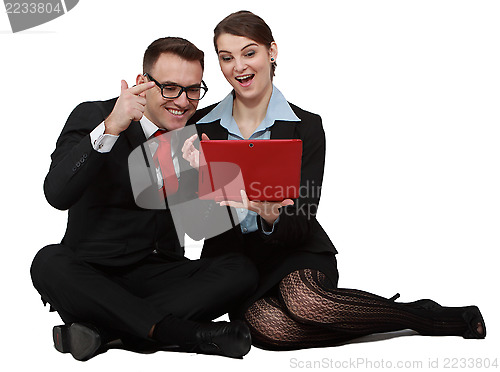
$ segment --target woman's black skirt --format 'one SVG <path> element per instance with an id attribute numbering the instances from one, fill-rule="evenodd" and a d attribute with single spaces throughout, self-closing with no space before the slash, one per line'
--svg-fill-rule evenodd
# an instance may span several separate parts
<path id="1" fill-rule="evenodd" d="M 324 252 L 320 253 L 304 251 L 296 248 L 291 250 L 279 245 L 267 244 L 263 243 L 257 233 L 246 234 L 242 242 L 243 254 L 252 260 L 256 266 L 260 275 L 259 286 L 255 293 L 249 298 L 234 312 L 230 315 L 232 319 L 242 318 L 246 310 L 256 301 L 264 296 L 277 295 L 277 287 L 281 280 L 289 274 L 297 270 L 304 269 L 313 269 L 318 270 L 325 274 L 330 281 L 329 285 L 337 288 L 338 278 L 337 261 L 334 253 L 330 252 Z"/>

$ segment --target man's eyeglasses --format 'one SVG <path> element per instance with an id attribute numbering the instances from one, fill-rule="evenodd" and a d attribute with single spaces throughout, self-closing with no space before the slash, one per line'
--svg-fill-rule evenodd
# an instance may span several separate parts
<path id="1" fill-rule="evenodd" d="M 197 84 L 186 87 L 173 83 L 161 84 L 147 73 L 143 73 L 145 77 L 154 82 L 160 88 L 162 96 L 167 99 L 175 99 L 179 97 L 184 92 L 186 92 L 186 95 L 189 100 L 201 100 L 205 95 L 208 90 L 208 88 L 202 79 L 201 86 Z"/>

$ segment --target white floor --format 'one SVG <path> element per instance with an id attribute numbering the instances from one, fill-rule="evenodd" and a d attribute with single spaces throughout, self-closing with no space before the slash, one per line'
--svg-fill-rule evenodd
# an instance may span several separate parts
<path id="1" fill-rule="evenodd" d="M 118 350 L 111 350 L 84 363 L 76 361 L 68 354 L 60 354 L 52 347 L 51 332 L 52 326 L 60 322 L 58 316 L 44 309 L 35 291 L 32 287 L 26 270 L 30 263 L 30 254 L 24 254 L 24 271 L 11 276 L 11 280 L 16 282 L 17 294 L 9 290 L 3 295 L 2 312 L 4 321 L 2 343 L 3 354 L 2 364 L 8 361 L 11 367 L 3 370 L 27 371 L 36 368 L 40 370 L 103 371 L 119 370 L 133 372 L 151 369 L 170 370 L 200 370 L 216 368 L 221 371 L 255 371 L 260 369 L 281 371 L 303 369 L 385 369 L 445 370 L 467 366 L 485 366 L 500 361 L 497 311 L 499 302 L 493 291 L 497 284 L 493 282 L 493 256 L 483 255 L 481 267 L 488 270 L 484 274 L 478 266 L 465 270 L 471 263 L 470 257 L 458 257 L 453 260 L 453 267 L 446 268 L 446 276 L 435 271 L 418 269 L 418 265 L 425 265 L 426 260 L 416 258 L 413 263 L 405 262 L 402 266 L 395 263 L 371 269 L 345 262 L 357 256 L 346 252 L 340 255 L 341 286 L 361 288 L 389 297 L 396 292 L 403 294 L 399 301 L 409 301 L 424 297 L 432 297 L 443 304 L 452 305 L 478 304 L 481 308 L 487 324 L 488 336 L 485 340 L 465 340 L 459 337 L 428 337 L 413 335 L 410 330 L 386 335 L 373 335 L 349 344 L 337 347 L 281 352 L 266 351 L 255 348 L 241 361 L 222 357 L 180 353 L 160 352 L 153 354 L 141 354 Z M 191 243 L 187 248 L 188 256 L 199 254 L 199 244 Z"/>

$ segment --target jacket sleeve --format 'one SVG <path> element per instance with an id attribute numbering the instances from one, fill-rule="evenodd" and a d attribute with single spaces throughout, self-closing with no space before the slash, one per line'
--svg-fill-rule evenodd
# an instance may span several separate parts
<path id="1" fill-rule="evenodd" d="M 99 171 L 107 154 L 99 153 L 92 148 L 90 137 L 90 132 L 105 119 L 103 112 L 97 102 L 86 102 L 77 106 L 70 115 L 57 141 L 56 148 L 51 157 L 51 165 L 44 182 L 44 191 L 47 201 L 54 207 L 61 210 L 68 209 L 78 201 L 90 183 Z"/>
<path id="2" fill-rule="evenodd" d="M 324 170 L 326 145 L 325 147 L 325 136 L 321 119 L 318 115 L 307 113 L 310 114 L 297 125 L 298 136 L 303 142 L 303 152 L 302 157 L 300 191 L 299 198 L 294 200 L 294 205 L 281 208 L 278 224 L 276 223 L 274 232 L 271 235 L 261 234 L 264 240 L 287 245 L 288 246 L 295 246 L 301 244 L 313 234 L 322 229 L 316 219 L 316 215 L 319 203 Z M 258 219 L 260 225 L 261 221 Z"/>

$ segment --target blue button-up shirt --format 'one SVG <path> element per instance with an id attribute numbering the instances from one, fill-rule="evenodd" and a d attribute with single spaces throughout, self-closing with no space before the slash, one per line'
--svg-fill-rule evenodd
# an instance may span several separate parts
<path id="1" fill-rule="evenodd" d="M 271 139 L 271 128 L 276 120 L 296 122 L 301 120 L 295 114 L 281 92 L 273 85 L 273 91 L 268 106 L 266 115 L 264 119 L 248 139 Z M 233 93 L 231 92 L 211 111 L 196 123 L 210 123 L 220 119 L 220 123 L 228 132 L 228 140 L 239 140 L 244 139 L 237 124 L 234 119 L 232 114 L 233 104 Z M 257 231 L 258 227 L 257 222 L 258 213 L 241 208 L 236 208 L 242 232 L 247 233 Z M 270 234 L 275 229 L 273 224 L 273 230 L 265 233 Z M 279 220 L 275 220 L 275 225 L 278 221 Z"/>

